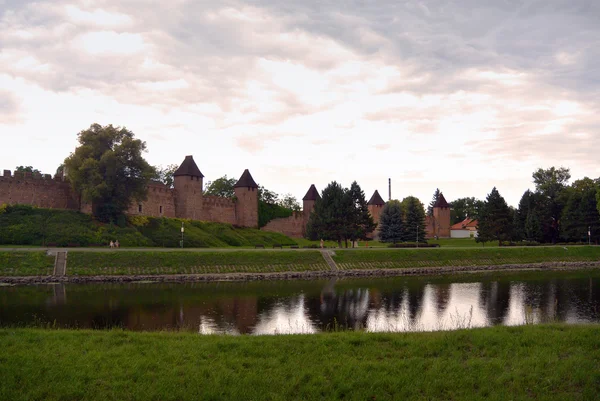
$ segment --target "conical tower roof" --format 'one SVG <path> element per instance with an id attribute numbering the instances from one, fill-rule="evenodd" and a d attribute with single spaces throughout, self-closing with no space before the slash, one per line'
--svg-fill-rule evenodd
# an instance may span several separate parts
<path id="1" fill-rule="evenodd" d="M 190 176 L 199 177 L 203 178 L 204 176 L 201 172 L 193 159 L 193 156 L 187 155 L 184 160 L 177 170 L 175 171 L 174 176 Z"/>
<path id="2" fill-rule="evenodd" d="M 234 186 L 234 188 L 240 187 L 253 188 L 258 188 L 258 186 L 251 175 L 248 169 L 245 169 L 242 175 L 238 181 Z"/>
<path id="3" fill-rule="evenodd" d="M 306 194 L 303 198 L 303 201 L 315 201 L 321 199 L 321 198 L 314 184 L 312 184 Z"/>
<path id="4" fill-rule="evenodd" d="M 377 189 L 375 191 L 368 203 L 368 205 L 374 205 L 381 206 L 385 205 L 385 202 L 380 195 Z"/>
<path id="5" fill-rule="evenodd" d="M 449 208 L 449 205 L 441 192 L 440 192 L 439 196 L 433 207 L 436 208 Z"/>

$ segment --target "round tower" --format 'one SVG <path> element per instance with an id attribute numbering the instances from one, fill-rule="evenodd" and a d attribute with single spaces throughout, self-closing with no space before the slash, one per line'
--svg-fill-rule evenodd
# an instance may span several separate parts
<path id="1" fill-rule="evenodd" d="M 174 174 L 175 202 L 175 213 L 176 217 L 197 220 L 202 220 L 202 209 L 203 199 L 202 195 L 203 185 L 203 175 L 194 161 L 193 156 L 188 155 Z"/>
<path id="2" fill-rule="evenodd" d="M 258 186 L 247 168 L 234 186 L 235 195 L 237 199 L 235 208 L 236 212 L 236 223 L 238 226 L 247 227 L 258 228 Z"/>

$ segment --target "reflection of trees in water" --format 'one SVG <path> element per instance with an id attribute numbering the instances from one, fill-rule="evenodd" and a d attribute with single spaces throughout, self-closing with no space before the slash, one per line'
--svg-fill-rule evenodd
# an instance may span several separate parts
<path id="1" fill-rule="evenodd" d="M 448 306 L 451 294 L 451 284 L 438 283 L 440 284 L 434 284 L 435 304 L 438 318 L 441 316 L 443 316 Z"/>
<path id="2" fill-rule="evenodd" d="M 479 295 L 479 300 L 480 308 L 485 311 L 489 324 L 494 325 L 503 323 L 508 313 L 510 302 L 510 291 L 511 287 L 510 282 L 504 281 L 495 281 L 491 282 L 483 282 L 481 288 Z"/>
<path id="3" fill-rule="evenodd" d="M 405 288 L 408 304 L 408 309 L 410 322 L 413 323 L 415 322 L 420 314 L 423 304 L 425 292 L 425 285 L 421 283 L 414 283 L 413 285 L 409 285 Z"/>
<path id="4" fill-rule="evenodd" d="M 319 298 L 311 297 L 306 300 L 306 309 L 311 321 L 323 329 L 332 328 L 338 326 L 352 328 L 365 328 L 369 303 L 369 290 L 365 288 L 359 288 L 347 290 L 337 291 L 330 285 L 324 288 Z"/>

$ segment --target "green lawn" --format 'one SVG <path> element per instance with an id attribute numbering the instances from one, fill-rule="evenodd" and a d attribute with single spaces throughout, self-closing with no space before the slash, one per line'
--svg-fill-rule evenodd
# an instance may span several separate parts
<path id="1" fill-rule="evenodd" d="M 220 252 L 216 251 L 194 252 L 179 251 L 167 252 L 148 252 L 130 251 L 108 252 L 70 252 L 68 258 L 67 275 L 107 275 L 150 274 L 187 274 L 210 273 L 248 273 L 329 270 L 319 251 L 308 250 L 296 251 L 266 251 L 232 251 Z"/>
<path id="2" fill-rule="evenodd" d="M 333 399 L 374 400 L 409 399 L 470 400 L 474 399 L 555 400 L 595 400 L 600 392 L 600 349 L 598 341 L 599 326 L 544 325 L 540 326 L 500 327 L 449 332 L 381 334 L 356 332 L 341 332 L 310 335 L 262 336 L 201 336 L 191 333 L 140 333 L 117 331 L 82 331 L 27 329 L 0 329 L 0 400 L 11 400 L 312 400 Z"/>
<path id="3" fill-rule="evenodd" d="M 41 276 L 53 274 L 55 256 L 46 256 L 46 252 L 8 252 L 0 250 L 0 276 L 34 276 L 39 275 Z"/>
<path id="4" fill-rule="evenodd" d="M 402 268 L 449 266 L 470 266 L 552 262 L 600 261 L 600 247 L 577 246 L 573 247 L 531 247 L 462 248 L 393 249 L 385 250 L 336 250 L 333 258 L 340 269 Z"/>

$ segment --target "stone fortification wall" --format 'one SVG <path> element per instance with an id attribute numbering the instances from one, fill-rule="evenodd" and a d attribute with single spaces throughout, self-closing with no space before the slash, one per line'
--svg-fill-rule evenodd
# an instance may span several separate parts
<path id="1" fill-rule="evenodd" d="M 133 202 L 126 214 L 135 215 L 140 215 L 154 217 L 168 217 L 172 218 L 176 217 L 175 210 L 175 190 L 161 183 L 155 182 L 151 182 L 148 187 L 147 200 L 142 202 Z"/>
<path id="2" fill-rule="evenodd" d="M 299 238 L 303 237 L 305 226 L 305 221 L 304 216 L 302 212 L 295 213 L 291 216 L 286 218 L 279 218 L 272 220 L 261 229 L 265 231 L 276 232 L 281 233 L 287 236 L 295 238 Z"/>
<path id="3" fill-rule="evenodd" d="M 78 209 L 78 201 L 71 191 L 69 183 L 53 179 L 49 174 L 33 174 L 28 172 L 22 173 L 16 172 L 12 176 L 10 170 L 4 170 L 3 174 L 0 178 L 0 204 L 24 204 L 46 208 L 71 209 Z"/>
<path id="4" fill-rule="evenodd" d="M 212 196 L 203 196 L 202 211 L 202 216 L 201 220 L 232 224 L 233 225 L 237 224 L 236 217 L 236 203 L 232 200 L 227 198 Z"/>

